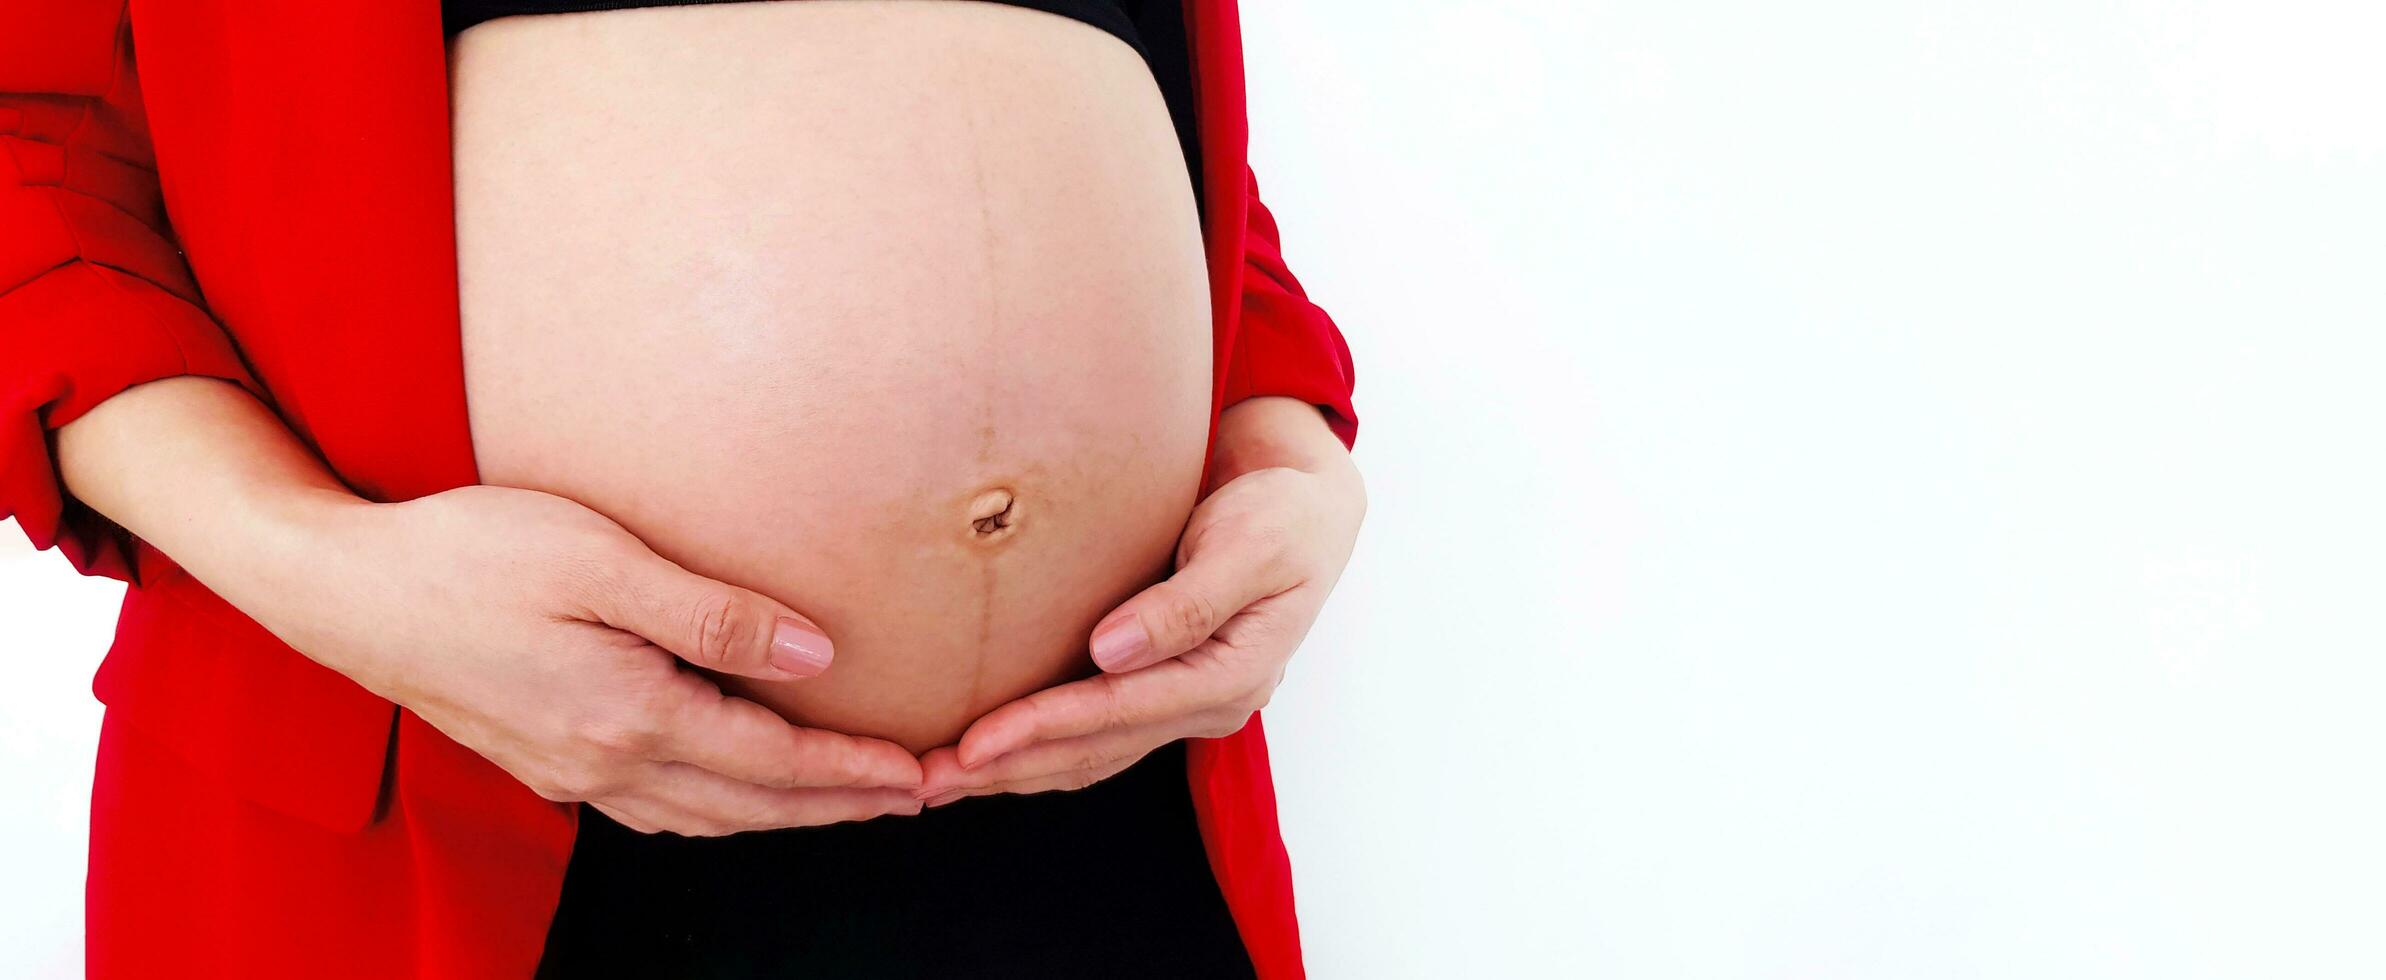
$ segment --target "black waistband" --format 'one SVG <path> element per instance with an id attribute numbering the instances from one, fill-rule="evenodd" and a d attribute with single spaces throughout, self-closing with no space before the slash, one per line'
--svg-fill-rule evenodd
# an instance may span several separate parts
<path id="1" fill-rule="evenodd" d="M 1192 808 L 1183 742 L 1167 745 L 1110 779 L 1080 791 L 971 798 L 910 817 L 702 838 L 638 834 L 585 807 L 539 977 L 649 976 L 687 978 L 778 976 L 874 977 L 1249 978 L 1253 969 L 1207 862 Z"/>

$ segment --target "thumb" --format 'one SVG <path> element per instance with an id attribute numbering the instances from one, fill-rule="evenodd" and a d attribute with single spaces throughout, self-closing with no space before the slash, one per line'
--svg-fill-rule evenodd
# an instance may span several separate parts
<path id="1" fill-rule="evenodd" d="M 1148 587 L 1105 617 L 1091 635 L 1090 652 L 1097 665 L 1106 672 L 1117 673 L 1139 669 L 1180 655 L 1195 648 L 1246 607 L 1281 590 L 1270 570 L 1277 564 L 1258 546 L 1203 549 L 1168 579 Z"/>
<path id="2" fill-rule="evenodd" d="M 829 668 L 834 650 L 824 630 L 810 619 L 761 594 L 697 575 L 660 556 L 636 572 L 610 624 L 634 632 L 691 664 L 716 671 L 767 680 L 815 677 Z"/>

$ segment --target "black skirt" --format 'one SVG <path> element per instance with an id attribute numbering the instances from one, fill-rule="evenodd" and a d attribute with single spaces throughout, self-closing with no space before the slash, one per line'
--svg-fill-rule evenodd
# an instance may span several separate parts
<path id="1" fill-rule="evenodd" d="M 702 838 L 639 834 L 585 806 L 539 978 L 646 976 L 681 978 L 1140 977 L 1251 978 L 1252 969 L 1207 862 L 1192 812 L 1182 742 L 1166 746 L 1111 779 L 1076 792 L 970 798 L 909 817 Z"/>

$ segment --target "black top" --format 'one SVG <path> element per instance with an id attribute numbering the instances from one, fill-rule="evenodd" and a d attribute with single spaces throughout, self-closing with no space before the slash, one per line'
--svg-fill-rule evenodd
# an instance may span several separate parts
<path id="1" fill-rule="evenodd" d="M 1202 194 L 1201 166 L 1194 123 L 1187 42 L 1181 0 L 986 0 L 1070 17 L 1107 31 L 1134 48 L 1150 66 L 1162 92 L 1184 152 L 1198 208 L 1207 209 Z M 442 0 L 442 15 L 446 33 L 451 36 L 480 23 L 502 16 L 681 5 L 742 0 Z M 943 2 L 978 2 L 974 0 L 939 0 Z"/>
<path id="2" fill-rule="evenodd" d="M 482 22 L 502 16 L 700 4 L 710 2 L 742 2 L 738 0 L 442 0 L 443 19 L 447 33 L 454 34 Z M 1141 50 L 1134 24 L 1123 0 L 993 0 L 1004 4 L 1042 10 L 1079 20 L 1108 31 Z"/>

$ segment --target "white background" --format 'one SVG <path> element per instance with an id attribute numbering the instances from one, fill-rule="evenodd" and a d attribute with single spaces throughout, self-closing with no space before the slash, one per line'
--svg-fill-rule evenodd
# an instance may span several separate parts
<path id="1" fill-rule="evenodd" d="M 1255 161 L 1295 270 L 1353 342 L 1373 510 L 1353 567 L 1268 713 L 1311 966 L 1318 977 L 2316 978 L 2386 976 L 2386 786 L 2382 786 L 2386 369 L 2386 10 L 2364 2 L 1449 3 L 1305 0 L 1245 5 Z M 0 618 L 12 638 L 0 698 L 0 976 L 73 970 L 89 759 L 98 715 L 87 680 L 108 639 L 117 590 L 27 549 L 0 533 Z"/>

